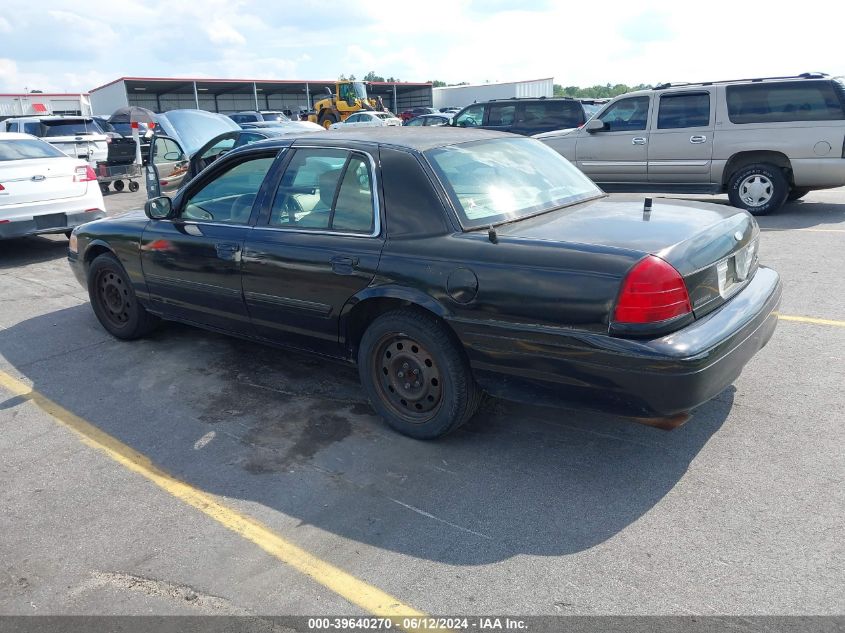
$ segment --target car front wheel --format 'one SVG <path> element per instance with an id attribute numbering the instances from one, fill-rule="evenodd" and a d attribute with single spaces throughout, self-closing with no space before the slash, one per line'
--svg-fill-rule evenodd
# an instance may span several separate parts
<path id="1" fill-rule="evenodd" d="M 782 170 L 774 165 L 762 163 L 747 166 L 740 169 L 731 176 L 728 187 L 729 198 L 732 205 L 746 210 L 754 215 L 765 215 L 781 207 L 786 200 L 789 190 L 789 184 Z"/>
<path id="2" fill-rule="evenodd" d="M 419 439 L 433 439 L 453 431 L 470 419 L 478 408 L 481 392 L 474 380 L 467 359 L 444 325 L 433 316 L 418 310 L 404 308 L 383 314 L 369 326 L 361 340 L 358 353 L 358 362 L 360 378 L 371 403 L 388 424 L 400 433 Z"/>
<path id="3" fill-rule="evenodd" d="M 87 276 L 89 297 L 95 314 L 103 327 L 116 338 L 127 340 L 139 338 L 150 332 L 159 320 L 152 315 L 139 303 L 127 274 L 117 258 L 111 254 L 102 254 L 95 258 L 89 267 Z"/>

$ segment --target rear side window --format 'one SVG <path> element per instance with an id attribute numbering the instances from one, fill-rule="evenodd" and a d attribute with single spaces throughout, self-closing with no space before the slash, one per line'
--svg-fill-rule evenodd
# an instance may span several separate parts
<path id="1" fill-rule="evenodd" d="M 577 127 L 585 122 L 584 109 L 578 101 L 541 101 L 539 102 L 531 102 L 523 104 L 523 119 L 525 124 L 529 126 L 547 127 L 551 129 L 559 129 Z"/>
<path id="2" fill-rule="evenodd" d="M 845 118 L 842 102 L 831 81 L 820 82 L 797 82 L 765 83 L 726 87 L 726 94 L 730 122 L 737 124 L 806 121 L 840 120 Z"/>
<path id="3" fill-rule="evenodd" d="M 45 142 L 32 139 L 13 139 L 9 140 L 0 141 L 0 162 L 28 159 L 34 159 L 58 157 L 66 157 L 66 155 L 57 149 Z"/>
<path id="4" fill-rule="evenodd" d="M 488 120 L 487 125 L 494 126 L 509 126 L 513 124 L 515 116 L 516 106 L 512 104 L 495 103 L 488 106 Z"/>
<path id="5" fill-rule="evenodd" d="M 710 118 L 710 96 L 708 92 L 702 93 L 690 93 L 661 96 L 658 113 L 658 129 L 671 129 L 709 126 Z"/>

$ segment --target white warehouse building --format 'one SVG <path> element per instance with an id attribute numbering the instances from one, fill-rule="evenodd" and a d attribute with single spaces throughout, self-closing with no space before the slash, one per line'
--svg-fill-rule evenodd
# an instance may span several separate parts
<path id="1" fill-rule="evenodd" d="M 433 89 L 433 107 L 437 109 L 445 107 L 463 107 L 472 103 L 496 99 L 553 97 L 553 78 L 541 79 L 524 81 L 438 87 Z"/>
<path id="2" fill-rule="evenodd" d="M 15 116 L 61 114 L 74 115 L 91 115 L 92 111 L 88 93 L 34 93 L 8 93 L 0 94 L 0 120 Z"/>

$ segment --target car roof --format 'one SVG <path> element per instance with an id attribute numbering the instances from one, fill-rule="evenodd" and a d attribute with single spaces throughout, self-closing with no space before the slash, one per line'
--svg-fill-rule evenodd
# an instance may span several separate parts
<path id="1" fill-rule="evenodd" d="M 447 127 L 427 127 L 386 126 L 378 127 L 349 128 L 328 130 L 324 133 L 316 134 L 305 132 L 301 134 L 289 134 L 284 137 L 298 142 L 303 139 L 307 143 L 313 142 L 322 145 L 325 141 L 367 143 L 405 148 L 422 152 L 434 148 L 487 139 L 508 139 L 525 138 L 518 135 L 498 131 Z M 282 139 L 256 142 L 250 146 L 277 143 Z"/>

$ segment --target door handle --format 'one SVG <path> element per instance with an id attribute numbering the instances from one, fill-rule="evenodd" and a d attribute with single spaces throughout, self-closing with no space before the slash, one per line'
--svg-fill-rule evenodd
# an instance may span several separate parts
<path id="1" fill-rule="evenodd" d="M 351 274 L 358 263 L 358 258 L 356 257 L 345 255 L 339 255 L 331 258 L 330 262 L 333 272 L 340 274 Z"/>
<path id="2" fill-rule="evenodd" d="M 237 243 L 217 243 L 215 247 L 218 258 L 228 261 L 240 261 L 240 245 Z"/>
<path id="3" fill-rule="evenodd" d="M 645 145 L 646 143 L 646 138 L 644 137 L 634 137 L 632 140 L 632 144 L 635 145 Z"/>
<path id="4" fill-rule="evenodd" d="M 703 135 L 695 135 L 690 137 L 690 143 L 697 144 L 705 143 L 707 139 L 707 137 Z"/>

